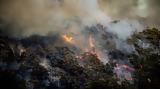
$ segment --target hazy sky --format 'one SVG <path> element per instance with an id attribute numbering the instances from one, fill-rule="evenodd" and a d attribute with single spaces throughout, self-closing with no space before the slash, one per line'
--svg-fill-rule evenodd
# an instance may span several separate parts
<path id="1" fill-rule="evenodd" d="M 29 35 L 39 33 L 43 35 L 47 34 L 51 31 L 63 31 L 67 29 L 71 31 L 77 29 L 76 32 L 80 29 L 82 29 L 84 25 L 91 25 L 98 22 L 107 24 L 109 22 L 113 20 L 125 20 L 123 19 L 140 21 L 142 23 L 147 24 L 147 26 L 160 27 L 160 22 L 159 18 L 160 10 L 160 0 L 0 0 L 0 27 L 1 31 L 6 32 L 6 34 L 15 35 Z M 18 34 L 13 34 L 13 33 L 17 33 Z"/>
<path id="2" fill-rule="evenodd" d="M 112 17 L 116 19 L 118 18 L 119 19 L 129 18 L 132 19 L 137 19 L 141 21 L 144 21 L 146 24 L 154 26 L 160 26 L 160 18 L 159 20 L 160 13 L 160 0 L 99 0 L 100 2 L 100 6 L 103 10 L 104 11 Z"/>

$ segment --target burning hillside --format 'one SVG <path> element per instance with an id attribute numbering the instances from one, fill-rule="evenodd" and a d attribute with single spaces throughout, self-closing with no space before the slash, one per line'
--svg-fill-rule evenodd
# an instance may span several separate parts
<path id="1" fill-rule="evenodd" d="M 0 88 L 9 89 L 13 88 L 18 89 L 160 89 L 160 80 L 159 76 L 160 60 L 160 31 L 155 28 L 145 30 L 146 26 L 154 26 L 150 23 L 160 24 L 156 17 L 159 10 L 157 4 L 155 4 L 156 0 L 151 1 L 147 0 L 129 0 L 127 3 L 122 0 L 118 1 L 112 0 L 42 0 L 1 0 L 0 3 Z M 150 10 L 151 5 L 156 5 L 152 7 L 157 11 Z M 118 5 L 121 1 L 125 4 Z M 111 7 L 108 3 L 114 4 Z M 120 9 L 123 7 L 126 11 Z M 122 7 L 120 8 L 114 9 L 117 7 Z M 135 12 L 132 14 L 129 12 Z"/>
<path id="2" fill-rule="evenodd" d="M 82 44 L 87 44 L 83 47 L 80 47 L 76 42 L 76 36 L 64 35 L 59 34 L 50 36 L 39 36 L 37 35 L 26 38 L 20 39 L 1 36 L 0 39 L 0 45 L 1 51 L 0 59 L 1 57 L 0 66 L 0 70 L 1 74 L 0 76 L 2 85 L 7 88 L 9 86 L 5 86 L 5 84 L 9 84 L 9 85 L 18 89 L 42 89 L 40 88 L 49 89 L 69 89 L 67 88 L 76 89 L 98 89 L 96 87 L 108 89 L 106 88 L 120 87 L 115 89 L 122 89 L 127 88 L 122 85 L 128 82 L 129 86 L 128 87 L 132 87 L 137 82 L 138 78 L 132 76 L 138 70 L 136 65 L 132 65 L 130 62 L 131 57 L 132 54 L 126 50 L 120 49 L 115 45 L 120 45 L 115 42 L 121 40 L 115 35 L 108 32 L 104 30 L 102 25 L 99 24 L 94 27 L 89 28 L 87 27 L 85 38 L 86 43 L 83 42 Z M 129 45 L 130 49 L 132 49 L 132 44 L 124 43 L 123 42 L 124 46 Z M 133 52 L 139 52 L 135 44 Z M 152 80 L 148 77 L 149 84 Z M 95 86 L 98 84 L 102 84 L 104 83 L 106 84 L 99 86 L 101 85 Z M 144 68 L 141 66 L 144 64 L 140 64 L 140 68 Z M 98 80 L 95 85 L 94 80 Z M 101 39 L 102 40 L 96 40 Z"/>
<path id="3" fill-rule="evenodd" d="M 100 32 L 104 30 L 102 25 L 97 25 L 96 29 L 88 28 L 87 27 L 89 35 L 87 33 L 85 39 L 86 43 L 80 43 L 82 44 L 86 44 L 85 47 L 80 47 L 76 42 L 76 37 L 67 35 L 63 35 L 59 34 L 51 36 L 32 36 L 27 38 L 21 39 L 11 38 L 5 37 L 1 37 L 1 64 L 1 72 L 9 71 L 13 71 L 16 81 L 22 81 L 25 85 L 23 85 L 27 88 L 32 89 L 33 87 L 39 89 L 40 87 L 47 88 L 52 87 L 60 89 L 64 87 L 65 89 L 68 87 L 79 87 L 86 88 L 85 84 L 87 84 L 91 80 L 103 79 L 104 80 L 109 78 L 109 76 L 118 82 L 120 78 L 121 82 L 126 80 L 133 83 L 132 76 L 133 68 L 129 67 L 128 61 L 126 55 L 122 51 L 118 51 L 117 47 L 113 47 L 109 50 L 106 46 L 102 48 L 97 46 L 98 42 L 97 37 L 102 37 L 106 35 L 107 39 L 102 39 L 105 41 L 103 45 L 113 44 L 114 41 L 110 41 L 110 39 L 117 39 L 116 36 L 106 32 L 106 33 Z M 116 67 L 112 69 L 108 67 L 106 63 L 110 65 L 110 61 L 114 61 L 112 67 Z M 107 70 L 111 70 L 112 74 L 108 73 Z M 95 35 L 95 32 L 99 30 L 98 34 Z M 119 64 L 125 66 L 115 66 Z M 119 61 L 124 61 L 124 63 L 118 62 Z M 113 51 L 118 52 L 112 54 Z M 77 80 L 74 81 L 73 82 L 72 78 Z M 104 53 L 104 50 L 109 51 Z M 115 74 L 118 77 L 114 77 Z M 68 81 L 69 78 L 72 81 Z M 21 86 L 16 85 L 20 88 Z M 77 84 L 78 85 L 74 85 L 74 83 Z M 116 81 L 114 82 L 116 85 Z"/>

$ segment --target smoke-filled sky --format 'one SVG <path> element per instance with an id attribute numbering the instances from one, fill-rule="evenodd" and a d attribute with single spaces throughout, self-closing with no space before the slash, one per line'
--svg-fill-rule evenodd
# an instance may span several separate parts
<path id="1" fill-rule="evenodd" d="M 140 28 L 139 23 L 142 23 L 144 25 L 158 27 L 160 26 L 159 14 L 160 12 L 160 1 L 158 0 L 0 0 L 0 28 L 2 32 L 8 35 L 17 36 L 28 36 L 34 34 L 38 34 L 45 35 L 51 32 L 59 32 L 69 31 L 78 33 L 80 30 L 84 29 L 84 26 L 90 26 L 95 24 L 96 23 L 107 24 L 111 22 L 113 20 L 123 20 L 122 23 L 123 24 L 113 25 L 114 27 L 112 30 L 112 26 L 109 27 L 111 32 L 112 31 L 121 35 L 126 34 L 131 31 L 129 31 L 125 30 L 125 33 L 122 33 L 122 31 L 125 27 L 129 28 L 128 23 L 132 22 L 136 23 L 132 26 L 137 26 L 134 28 Z"/>
<path id="2" fill-rule="evenodd" d="M 144 24 L 155 26 L 159 26 L 160 24 L 159 15 L 160 17 L 160 0 L 100 0 L 100 7 L 109 15 L 114 18 L 122 19 L 127 18 L 133 19 L 137 19 L 141 21 L 143 21 L 146 23 Z"/>

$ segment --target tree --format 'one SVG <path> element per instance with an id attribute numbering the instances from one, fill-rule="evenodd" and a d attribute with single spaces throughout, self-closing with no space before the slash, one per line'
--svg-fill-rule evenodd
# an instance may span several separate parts
<path id="1" fill-rule="evenodd" d="M 129 42 L 133 44 L 135 48 L 135 52 L 130 56 L 130 61 L 134 66 L 136 69 L 135 78 L 137 79 L 136 83 L 138 88 L 141 89 L 160 89 L 160 69 L 159 71 L 160 67 L 160 31 L 158 29 L 154 28 L 152 29 L 147 29 L 142 32 L 138 33 L 135 33 L 129 40 Z"/>

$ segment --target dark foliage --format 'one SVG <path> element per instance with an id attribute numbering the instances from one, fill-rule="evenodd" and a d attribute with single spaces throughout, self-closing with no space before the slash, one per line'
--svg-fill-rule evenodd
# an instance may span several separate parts
<path id="1" fill-rule="evenodd" d="M 119 85 L 118 80 L 114 74 L 113 70 L 115 65 L 114 60 L 109 61 L 105 66 L 99 59 L 97 55 L 89 52 L 86 52 L 80 55 L 86 60 L 82 60 L 83 65 L 79 64 L 79 60 L 75 57 L 75 53 L 68 48 L 70 47 L 60 46 L 50 46 L 56 41 L 56 37 L 52 37 L 46 38 L 48 37 L 33 36 L 29 38 L 18 40 L 5 37 L 0 37 L 0 87 L 3 89 L 160 89 L 160 79 L 159 77 L 160 73 L 159 68 L 160 70 L 160 31 L 156 29 L 147 29 L 142 32 L 134 34 L 128 41 L 135 46 L 135 52 L 131 54 L 126 54 L 119 50 L 113 48 L 109 48 L 112 46 L 108 46 L 110 51 L 109 50 L 110 59 L 129 59 L 132 64 L 136 70 L 134 75 L 135 83 L 130 83 L 127 81 L 123 81 Z M 92 28 L 92 33 L 94 33 L 94 28 Z M 50 39 L 50 41 L 46 41 L 46 39 Z M 98 26 L 99 28 L 103 28 L 99 25 Z M 106 35 L 101 36 L 105 37 Z M 110 41 L 107 42 L 111 43 Z M 47 43 L 50 42 L 52 43 Z"/>

